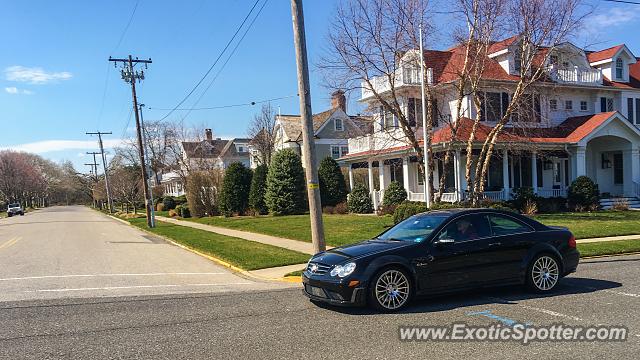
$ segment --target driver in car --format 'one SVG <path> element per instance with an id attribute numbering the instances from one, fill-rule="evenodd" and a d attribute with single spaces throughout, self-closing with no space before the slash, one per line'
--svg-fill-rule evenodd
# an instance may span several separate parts
<path id="1" fill-rule="evenodd" d="M 479 236 L 472 223 L 464 219 L 457 222 L 457 236 L 456 240 L 468 240 L 477 239 Z"/>

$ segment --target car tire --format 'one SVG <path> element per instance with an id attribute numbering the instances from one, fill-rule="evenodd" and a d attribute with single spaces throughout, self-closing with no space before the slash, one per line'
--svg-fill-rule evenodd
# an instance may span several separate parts
<path id="1" fill-rule="evenodd" d="M 370 305 L 378 311 L 387 312 L 393 312 L 398 311 L 407 306 L 413 297 L 413 286 L 411 278 L 406 271 L 398 267 L 387 267 L 378 272 L 372 279 L 369 288 L 368 300 Z"/>
<path id="2" fill-rule="evenodd" d="M 24 216 L 24 212 L 22 212 L 21 211 L 20 216 Z"/>
<path id="3" fill-rule="evenodd" d="M 534 292 L 539 293 L 547 293 L 553 291 L 557 285 L 561 277 L 561 266 L 556 256 L 547 253 L 543 253 L 535 256 L 528 267 L 527 274 L 527 287 Z"/>

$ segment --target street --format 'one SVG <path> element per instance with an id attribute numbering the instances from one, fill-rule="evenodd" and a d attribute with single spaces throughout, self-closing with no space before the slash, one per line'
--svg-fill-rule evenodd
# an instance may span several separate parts
<path id="1" fill-rule="evenodd" d="M 273 284 L 256 282 L 236 275 L 206 259 L 182 249 L 83 206 L 48 208 L 25 215 L 1 220 L 0 229 L 0 301 L 78 297 L 90 297 L 236 291 L 240 290 L 273 288 Z"/>
<path id="2" fill-rule="evenodd" d="M 146 358 L 150 359 L 249 358 L 380 358 L 569 358 L 596 359 L 604 357 L 635 358 L 640 351 L 640 255 L 592 259 L 582 262 L 577 272 L 562 281 L 555 293 L 545 297 L 530 294 L 517 287 L 486 290 L 457 295 L 416 301 L 405 311 L 395 314 L 378 314 L 366 309 L 334 308 L 314 305 L 301 294 L 299 285 L 259 282 L 238 277 L 204 259 L 157 239 L 144 238 L 142 233 L 84 207 L 66 207 L 42 210 L 23 217 L 2 220 L 0 224 L 0 246 L 14 240 L 13 244 L 0 249 L 0 359 L 53 359 Z M 626 342 L 541 342 L 524 345 L 514 342 L 400 342 L 398 326 L 450 325 L 457 322 L 479 325 L 500 322 L 541 326 L 560 322 L 569 325 L 621 325 L 628 327 L 629 335 Z"/>

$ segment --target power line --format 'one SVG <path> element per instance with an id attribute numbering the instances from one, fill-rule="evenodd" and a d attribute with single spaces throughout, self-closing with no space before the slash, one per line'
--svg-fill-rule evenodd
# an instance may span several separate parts
<path id="1" fill-rule="evenodd" d="M 245 30 L 242 36 L 236 44 L 232 50 L 230 54 L 220 68 L 211 81 L 196 101 L 191 107 L 195 107 L 201 100 L 219 76 L 224 69 L 227 64 L 233 56 L 240 45 L 246 36 L 261 13 L 265 6 L 269 0 L 265 0 L 253 19 L 249 24 Z M 183 121 L 187 118 L 191 111 L 190 110 L 183 116 L 182 121 Z"/>
<path id="2" fill-rule="evenodd" d="M 273 101 L 291 98 L 299 96 L 296 93 L 295 95 L 291 95 L 279 97 L 263 100 L 257 101 L 253 101 L 245 103 L 233 104 L 208 107 L 192 108 L 178 108 L 174 111 L 188 111 L 211 110 L 228 108 L 248 106 L 253 106 L 257 104 L 265 103 Z M 167 108 L 153 108 L 149 107 L 148 110 L 157 110 L 161 111 L 172 110 Z"/>
<path id="3" fill-rule="evenodd" d="M 260 0 L 256 0 L 250 10 L 236 30 L 231 38 L 227 43 L 223 49 L 214 62 L 196 84 L 178 104 L 170 111 L 161 118 L 160 121 L 166 119 L 170 115 L 186 101 L 190 97 L 206 78 L 213 69 L 218 62 L 235 39 L 238 34 L 250 16 L 253 12 Z"/>
<path id="4" fill-rule="evenodd" d="M 636 2 L 624 0 L 601 0 L 607 2 L 612 2 L 628 4 L 640 5 L 640 2 Z"/>
<path id="5" fill-rule="evenodd" d="M 136 2 L 133 9 L 128 21 L 122 33 L 116 46 L 112 51 L 113 54 L 117 49 L 118 49 L 122 42 L 129 28 L 132 23 L 134 17 L 140 1 L 136 0 Z"/>

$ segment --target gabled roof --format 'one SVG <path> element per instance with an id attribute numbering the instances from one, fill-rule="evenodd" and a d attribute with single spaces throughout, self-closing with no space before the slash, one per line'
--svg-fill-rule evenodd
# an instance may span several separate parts
<path id="1" fill-rule="evenodd" d="M 507 49 L 510 45 L 511 46 L 518 38 L 517 34 L 513 36 L 506 39 L 495 42 L 489 46 L 487 53 L 490 55 Z"/>
<path id="2" fill-rule="evenodd" d="M 220 139 L 213 139 L 211 140 L 206 140 L 190 142 L 182 142 L 182 145 L 188 159 L 189 158 L 214 159 L 219 157 L 228 156 L 244 156 L 248 155 L 248 151 L 238 152 L 234 144 L 236 140 L 242 140 L 239 142 L 248 143 L 250 139 L 232 139 L 228 140 Z"/>
<path id="3" fill-rule="evenodd" d="M 302 140 L 302 132 L 301 119 L 300 115 L 279 115 L 277 117 L 287 138 L 294 141 Z M 359 116 L 348 116 L 349 119 L 354 126 L 347 126 L 345 123 L 345 134 L 346 138 L 361 135 L 372 128 L 372 120 L 370 117 L 357 115 Z M 334 113 L 340 109 L 334 108 L 312 115 L 314 133 L 317 133 L 334 114 Z"/>
<path id="4" fill-rule="evenodd" d="M 425 67 L 433 69 L 433 80 L 437 83 L 444 83 L 454 81 L 458 79 L 464 67 L 464 62 L 466 50 L 465 46 L 461 45 L 445 51 L 428 50 L 424 51 L 425 59 Z M 517 81 L 518 77 L 507 73 L 498 62 L 487 57 L 484 64 L 483 77 L 488 80 L 508 80 Z M 474 60 L 468 63 L 473 64 Z"/>
<path id="5" fill-rule="evenodd" d="M 589 52 L 587 55 L 588 61 L 591 63 L 597 62 L 605 60 L 610 59 L 619 51 L 626 45 L 621 44 L 606 49 L 597 51 Z"/>

